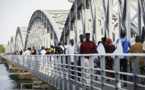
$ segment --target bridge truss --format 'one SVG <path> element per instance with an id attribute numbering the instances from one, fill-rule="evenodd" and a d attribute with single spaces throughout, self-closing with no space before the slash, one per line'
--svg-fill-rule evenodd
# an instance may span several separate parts
<path id="1" fill-rule="evenodd" d="M 133 44 L 134 42 L 134 37 L 137 35 L 142 35 L 142 29 L 144 26 L 145 25 L 144 20 L 144 11 L 145 9 L 144 4 L 145 6 L 144 0 L 75 0 L 70 11 L 69 15 L 67 19 L 64 27 L 62 36 L 61 37 L 61 41 L 65 40 L 66 41 L 70 41 L 68 40 L 73 39 L 77 42 L 78 42 L 80 33 L 81 34 L 85 34 L 87 32 L 91 33 L 91 39 L 96 42 L 100 41 L 102 37 L 106 36 L 107 37 L 111 38 L 114 42 L 119 38 L 120 32 L 121 29 L 125 29 L 127 34 L 127 39 L 129 39 Z"/>

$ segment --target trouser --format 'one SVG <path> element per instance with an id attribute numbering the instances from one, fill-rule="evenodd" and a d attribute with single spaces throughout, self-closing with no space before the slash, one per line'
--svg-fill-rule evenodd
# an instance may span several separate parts
<path id="1" fill-rule="evenodd" d="M 121 59 L 120 62 L 120 71 L 127 72 L 127 59 Z M 121 75 L 121 79 L 123 76 L 123 80 L 127 80 L 127 76 L 125 75 Z"/>
<path id="2" fill-rule="evenodd" d="M 81 77 L 81 73 L 81 68 L 78 67 L 78 70 L 80 73 L 78 73 L 78 76 Z M 81 66 L 81 60 L 78 59 L 78 66 Z M 80 80 L 80 79 L 79 78 L 79 80 Z"/>
<path id="3" fill-rule="evenodd" d="M 90 82 L 89 78 L 90 80 L 90 69 L 86 69 L 86 74 L 87 72 L 86 77 L 88 79 L 87 82 L 89 83 Z M 90 67 L 89 63 L 89 59 L 85 58 L 84 59 L 85 67 Z M 88 82 L 88 80 L 89 80 L 89 81 Z"/>

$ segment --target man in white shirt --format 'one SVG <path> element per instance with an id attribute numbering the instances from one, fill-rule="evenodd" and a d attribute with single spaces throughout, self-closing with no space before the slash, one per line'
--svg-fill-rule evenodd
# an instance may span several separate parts
<path id="1" fill-rule="evenodd" d="M 26 55 L 31 55 L 31 48 L 28 48 L 25 54 Z"/>
<path id="2" fill-rule="evenodd" d="M 66 54 L 74 54 L 74 40 L 72 38 L 70 41 L 70 46 L 69 44 L 66 50 Z M 68 60 L 71 60 L 71 65 L 74 65 L 74 56 L 72 55 L 68 57 Z M 71 69 L 74 70 L 74 67 L 71 67 Z M 74 74 L 73 70 L 71 73 L 72 74 Z M 72 76 L 72 79 L 74 79 L 74 76 Z"/>
<path id="3" fill-rule="evenodd" d="M 26 50 L 24 48 L 22 55 L 26 55 Z"/>
<path id="4" fill-rule="evenodd" d="M 83 41 L 83 35 L 82 34 L 78 37 L 80 38 L 80 42 L 76 43 L 74 49 L 74 54 L 80 54 L 80 46 Z"/>
<path id="5" fill-rule="evenodd" d="M 46 51 L 44 47 L 42 47 L 42 49 L 40 53 L 42 54 L 40 55 L 45 55 L 46 53 Z"/>
<path id="6" fill-rule="evenodd" d="M 60 42 L 60 46 L 63 51 L 64 51 L 64 48 L 61 44 Z"/>
<path id="7" fill-rule="evenodd" d="M 80 54 L 80 48 L 82 41 L 83 43 L 84 36 L 82 34 L 78 37 L 80 38 L 80 42 L 77 42 L 75 45 L 74 50 L 74 54 Z M 76 57 L 76 58 L 78 61 L 77 62 L 78 66 L 81 66 L 81 62 L 80 57 Z M 79 74 L 77 75 L 81 77 L 81 73 L 77 73 Z M 78 71 L 81 71 L 81 68 L 78 68 Z M 79 80 L 80 82 L 80 79 Z"/>
<path id="8" fill-rule="evenodd" d="M 69 44 L 66 50 L 66 54 L 74 54 L 74 40 L 72 38 L 70 41 L 70 46 Z M 71 62 L 74 62 L 74 56 L 71 56 L 70 58 Z"/>
<path id="9" fill-rule="evenodd" d="M 66 50 L 68 45 L 67 46 L 67 42 L 65 42 L 64 49 L 64 54 L 66 54 Z"/>

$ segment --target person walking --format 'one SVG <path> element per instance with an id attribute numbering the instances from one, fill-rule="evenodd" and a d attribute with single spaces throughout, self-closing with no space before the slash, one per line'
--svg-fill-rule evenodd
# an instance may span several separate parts
<path id="1" fill-rule="evenodd" d="M 142 45 L 141 40 L 139 36 L 136 36 L 136 40 L 135 38 L 136 43 L 133 45 L 132 45 L 129 53 L 144 53 L 143 48 L 142 50 L 143 46 L 143 43 Z M 139 63 L 140 74 L 145 75 L 144 64 L 144 57 L 138 57 Z M 131 65 L 132 61 L 132 57 L 129 57 L 130 68 L 132 69 L 132 63 Z M 144 82 L 142 77 L 141 79 L 141 83 L 144 84 L 145 84 L 145 80 Z"/>
<path id="2" fill-rule="evenodd" d="M 103 37 L 102 39 L 102 43 L 104 47 L 106 53 L 107 53 L 111 52 L 109 50 L 109 46 L 106 42 L 106 37 Z"/>
<path id="3" fill-rule="evenodd" d="M 19 53 L 19 55 L 22 55 L 23 53 L 22 49 Z"/>
<path id="4" fill-rule="evenodd" d="M 44 49 L 46 50 L 46 55 L 49 55 L 50 53 L 48 48 Z"/>
<path id="5" fill-rule="evenodd" d="M 106 69 L 111 70 L 113 70 L 113 64 L 114 66 L 113 60 L 114 59 L 109 56 L 105 57 L 107 58 L 106 61 Z M 107 38 L 106 41 L 107 45 L 108 43 L 109 49 L 109 53 L 113 53 L 114 52 L 116 48 L 115 49 L 115 45 L 112 44 L 112 40 L 109 38 Z M 109 72 L 106 72 L 106 76 L 110 77 L 114 77 L 114 74 Z M 108 78 L 108 80 L 109 80 L 109 79 Z"/>
<path id="6" fill-rule="evenodd" d="M 74 50 L 74 54 L 80 54 L 80 48 L 81 44 L 83 41 L 84 36 L 81 34 L 79 37 L 80 41 L 79 42 L 75 44 Z"/>
<path id="7" fill-rule="evenodd" d="M 72 38 L 70 41 L 70 45 L 68 45 L 68 47 L 66 49 L 66 54 L 70 54 L 74 54 L 74 40 Z M 72 61 L 71 62 L 71 65 L 74 65 L 74 56 L 72 55 L 69 57 L 68 56 L 68 60 Z M 71 69 L 74 70 L 74 68 L 75 67 L 71 66 Z M 70 73 L 74 75 L 74 72 L 73 71 Z M 72 79 L 74 79 L 74 76 L 72 76 Z"/>
<path id="8" fill-rule="evenodd" d="M 74 54 L 80 54 L 80 48 L 82 41 L 83 43 L 84 36 L 82 34 L 79 36 L 80 42 L 76 43 L 74 49 Z M 77 61 L 78 66 L 81 66 L 81 63 L 80 56 L 75 58 L 79 61 Z M 77 73 L 79 74 L 77 75 L 81 77 L 81 73 Z M 78 68 L 78 71 L 81 71 L 81 68 Z M 80 77 L 79 80 L 80 82 Z"/>
<path id="9" fill-rule="evenodd" d="M 55 54 L 55 49 L 53 45 L 52 44 L 50 50 L 52 51 L 49 53 L 54 54 Z"/>
<path id="10" fill-rule="evenodd" d="M 95 43 L 92 41 L 90 41 L 90 33 L 86 33 L 85 35 L 86 37 L 86 41 L 81 43 L 80 50 L 80 54 L 92 54 L 94 49 L 95 53 L 97 53 L 97 52 L 96 48 L 97 50 Z M 89 59 L 90 57 L 89 56 L 85 56 L 84 59 L 85 67 L 90 67 L 89 63 Z M 90 75 L 90 70 L 88 69 L 87 68 L 86 73 L 88 73 L 86 76 L 86 78 L 89 79 L 85 82 L 88 84 L 90 84 L 90 77 L 89 73 Z"/>
<path id="11" fill-rule="evenodd" d="M 66 50 L 68 46 L 67 43 L 68 42 L 65 42 L 64 47 L 64 54 L 66 54 Z"/>
<path id="12" fill-rule="evenodd" d="M 26 49 L 23 49 L 23 51 L 22 55 L 26 55 Z"/>
<path id="13" fill-rule="evenodd" d="M 46 54 L 45 47 L 42 47 L 42 49 L 40 53 L 42 54 L 40 55 L 45 55 Z"/>
<path id="14" fill-rule="evenodd" d="M 31 49 L 31 54 L 34 55 L 36 55 L 36 50 L 34 46 L 33 47 L 32 51 Z"/>
<path id="15" fill-rule="evenodd" d="M 55 54 L 63 54 L 63 51 L 61 47 L 61 43 L 58 43 L 58 46 L 56 47 Z"/>
<path id="16" fill-rule="evenodd" d="M 31 48 L 27 48 L 27 50 L 25 54 L 27 55 L 31 55 Z"/>
<path id="17" fill-rule="evenodd" d="M 125 38 L 126 34 L 126 31 L 125 30 L 121 30 L 121 38 L 116 40 L 118 41 L 116 42 L 118 45 L 119 40 L 121 40 L 123 51 L 123 53 L 128 53 L 128 46 L 130 49 L 131 45 L 131 44 L 129 40 Z M 127 69 L 128 57 L 124 57 L 123 59 L 120 59 L 120 71 L 127 72 Z M 121 78 L 123 77 L 124 80 L 127 80 L 127 76 L 126 75 L 122 75 Z M 124 86 L 127 86 L 126 82 L 125 84 L 124 82 Z"/>

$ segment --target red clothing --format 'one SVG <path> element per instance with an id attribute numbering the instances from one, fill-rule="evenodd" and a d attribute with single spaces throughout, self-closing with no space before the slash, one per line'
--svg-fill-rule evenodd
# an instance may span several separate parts
<path id="1" fill-rule="evenodd" d="M 94 42 L 92 41 L 88 41 L 90 42 L 82 42 L 81 47 L 80 45 L 80 50 L 81 54 L 92 54 L 94 49 L 95 50 L 96 50 L 96 46 Z M 89 56 L 86 56 L 84 57 L 89 59 Z"/>
<path id="2" fill-rule="evenodd" d="M 113 44 L 109 44 L 109 53 L 113 53 L 115 50 L 116 49 L 114 45 Z"/>

